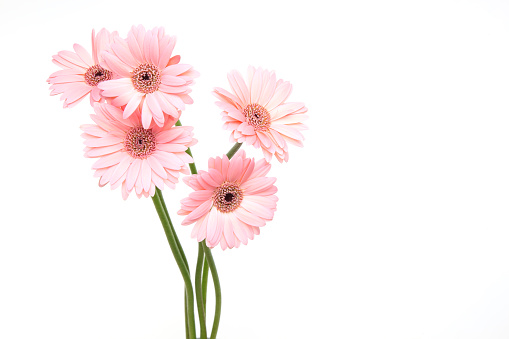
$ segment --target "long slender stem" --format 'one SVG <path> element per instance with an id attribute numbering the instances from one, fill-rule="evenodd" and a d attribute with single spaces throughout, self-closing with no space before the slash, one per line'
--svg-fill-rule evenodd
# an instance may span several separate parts
<path id="1" fill-rule="evenodd" d="M 210 249 L 207 247 L 204 240 L 200 244 L 205 255 L 205 260 L 201 259 L 200 253 L 199 249 L 195 281 L 195 285 L 197 296 L 198 310 L 200 319 L 201 333 L 201 339 L 204 339 L 204 332 L 206 337 L 206 329 L 203 333 L 204 326 L 202 326 L 201 313 L 203 309 L 203 317 L 205 320 L 206 304 L 206 296 L 208 277 L 208 270 L 210 269 L 214 284 L 216 301 L 215 306 L 215 312 L 212 330 L 210 339 L 216 339 L 220 319 L 222 299 L 221 298 L 221 292 L 219 279 L 216 266 Z M 239 150 L 242 144 L 237 142 L 226 154 L 229 159 L 231 159 L 235 153 Z M 196 165 L 193 163 L 189 165 L 192 174 L 197 174 Z M 185 151 L 193 158 L 190 147 Z M 198 270 L 198 265 L 201 271 L 202 264 L 203 266 L 203 276 L 200 276 L 202 272 Z M 182 126 L 180 120 L 174 125 L 178 126 Z M 201 279 L 201 293 L 198 291 L 200 290 L 199 285 Z"/>
<path id="2" fill-rule="evenodd" d="M 242 143 L 238 143 L 238 141 L 228 152 L 226 155 L 227 155 L 228 159 L 231 159 L 235 153 L 239 150 L 242 145 Z"/>
<path id="3" fill-rule="evenodd" d="M 210 269 L 214 284 L 216 300 L 215 307 L 215 312 L 213 324 L 210 339 L 216 339 L 219 324 L 221 311 L 221 292 L 219 279 L 216 268 L 215 263 L 210 250 L 211 249 L 206 246 L 205 242 L 201 242 L 205 255 L 210 267 Z"/>
<path id="4" fill-rule="evenodd" d="M 204 311 L 206 317 L 206 315 L 207 309 L 206 311 L 207 297 L 207 287 L 208 279 L 209 267 L 208 262 L 206 258 L 204 258 L 203 272 L 202 277 L 202 287 L 201 285 L 202 291 L 202 296 Z"/>
<path id="5" fill-rule="evenodd" d="M 200 338 L 207 339 L 206 321 L 203 301 L 201 285 L 202 281 L 202 271 L 204 258 L 204 254 L 203 247 L 198 243 L 198 255 L 195 276 L 195 288 L 197 304 L 200 326 Z"/>
<path id="6" fill-rule="evenodd" d="M 179 251 L 184 261 L 185 266 L 189 273 L 189 267 L 188 262 L 180 242 L 178 238 L 175 230 L 172 225 L 171 225 L 170 230 L 171 230 L 173 234 Z M 167 217 L 171 224 L 171 220 L 165 203 L 164 198 L 161 191 L 159 191 L 159 197 L 165 213 Z"/>
<path id="7" fill-rule="evenodd" d="M 178 247 L 174 229 L 169 216 L 166 214 L 163 202 L 161 191 L 157 188 L 155 194 L 152 198 L 155 207 L 165 232 L 167 239 L 180 271 L 183 277 L 186 288 L 188 322 L 189 335 L 190 339 L 196 339 L 194 315 L 194 297 L 192 284 L 189 271 L 186 267 L 183 257 L 183 253 L 180 252 Z"/>
<path id="8" fill-rule="evenodd" d="M 188 316 L 187 297 L 187 293 L 185 289 L 184 295 L 185 311 L 185 327 L 186 339 L 190 339 L 189 336 L 189 321 Z"/>
<path id="9" fill-rule="evenodd" d="M 172 232 L 177 245 L 179 251 L 184 261 L 185 266 L 188 272 L 189 272 L 189 267 L 187 259 L 184 253 L 183 249 L 176 233 L 176 232 L 173 227 L 169 227 Z M 187 294 L 185 290 L 185 323 L 186 339 L 189 339 L 189 322 L 188 315 L 187 298 Z M 160 196 L 161 203 L 168 220 L 170 220 L 169 212 L 168 211 L 161 191 L 159 198 Z"/>

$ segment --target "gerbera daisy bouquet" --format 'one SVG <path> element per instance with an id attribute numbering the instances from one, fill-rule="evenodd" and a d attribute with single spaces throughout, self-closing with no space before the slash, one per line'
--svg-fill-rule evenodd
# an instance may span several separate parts
<path id="1" fill-rule="evenodd" d="M 138 198 L 151 197 L 185 284 L 185 319 L 186 339 L 217 338 L 221 307 L 221 293 L 218 273 L 211 250 L 217 246 L 224 250 L 248 244 L 273 217 L 277 207 L 276 178 L 268 176 L 274 156 L 280 163 L 288 162 L 290 145 L 302 147 L 307 108 L 301 102 L 287 102 L 293 88 L 289 82 L 277 79 L 275 72 L 249 66 L 245 78 L 237 71 L 232 71 L 226 76 L 232 89 L 214 88 L 212 93 L 217 99 L 218 112 L 224 121 L 224 128 L 231 131 L 230 140 L 234 145 L 227 153 L 210 157 L 207 170 L 197 170 L 192 157 L 191 147 L 197 145 L 192 126 L 183 126 L 181 121 L 186 105 L 192 104 L 191 87 L 199 74 L 192 66 L 181 62 L 180 56 L 173 53 L 177 38 L 166 34 L 163 28 L 146 29 L 142 26 L 131 27 L 126 37 L 103 29 L 96 33 L 92 30 L 92 43 L 89 49 L 75 44 L 72 51 L 62 51 L 53 56 L 53 62 L 61 68 L 48 78 L 52 95 L 60 95 L 64 108 L 71 108 L 89 96 L 91 107 L 90 122 L 81 126 L 85 157 L 95 158 L 92 168 L 100 186 L 110 185 L 112 189 L 119 188 L 124 200 L 134 193 Z M 194 277 L 170 218 L 170 210 L 184 217 L 182 226 L 193 225 L 189 236 L 198 240 L 199 247 Z M 179 183 L 179 178 L 194 191 L 182 200 L 179 208 L 166 208 L 162 192 L 165 185 L 172 189 Z M 215 310 L 212 329 L 206 329 L 205 295 L 210 271 L 215 291 Z M 261 149 L 260 159 L 248 158 L 241 145 Z M 196 329 L 195 308 L 198 316 L 199 334 Z"/>

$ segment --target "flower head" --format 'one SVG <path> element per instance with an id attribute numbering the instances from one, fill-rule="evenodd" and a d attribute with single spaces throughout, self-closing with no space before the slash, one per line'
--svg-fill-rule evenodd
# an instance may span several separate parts
<path id="1" fill-rule="evenodd" d="M 92 105 L 96 102 L 105 102 L 97 85 L 104 81 L 110 80 L 115 78 L 114 72 L 100 65 L 101 58 L 100 54 L 107 49 L 113 37 L 118 36 L 117 32 L 109 33 L 106 29 L 102 29 L 97 35 L 92 30 L 92 55 L 84 48 L 80 45 L 74 44 L 74 52 L 68 51 L 62 51 L 53 56 L 52 62 L 64 69 L 50 75 L 47 82 L 51 84 L 50 89 L 52 90 L 51 95 L 56 95 L 61 94 L 61 100 L 64 100 L 63 108 L 72 107 L 79 103 L 84 97 L 90 93 L 90 101 Z"/>
<path id="2" fill-rule="evenodd" d="M 237 247 L 247 242 L 260 232 L 259 228 L 265 225 L 267 221 L 272 220 L 278 199 L 275 195 L 277 188 L 273 185 L 276 179 L 265 176 L 272 166 L 263 159 L 258 161 L 246 157 L 245 152 L 241 149 L 230 161 L 225 154 L 223 157 L 210 158 L 208 163 L 209 171 L 200 171 L 199 174 L 184 177 L 183 181 L 195 190 L 189 197 L 182 200 L 179 215 L 186 215 L 182 225 L 195 224 L 191 235 L 201 242 L 205 239 L 208 247 L 212 248 L 221 243 L 221 249 Z"/>
<path id="3" fill-rule="evenodd" d="M 109 50 L 103 53 L 104 61 L 102 65 L 113 70 L 121 78 L 100 83 L 99 88 L 103 90 L 103 95 L 112 99 L 110 104 L 120 107 L 125 106 L 123 117 L 128 118 L 138 107 L 141 111 L 142 122 L 143 128 L 148 128 L 153 120 L 159 126 L 163 126 L 166 116 L 170 116 L 170 119 L 176 118 L 181 110 L 185 109 L 185 104 L 194 103 L 188 94 L 192 91 L 189 87 L 197 76 L 198 72 L 194 71 L 191 65 L 179 64 L 180 56 L 176 55 L 172 57 L 172 53 L 176 42 L 176 37 L 165 35 L 163 28 L 157 28 L 147 31 L 141 26 L 131 28 L 126 39 L 115 38 Z"/>
<path id="4" fill-rule="evenodd" d="M 239 72 L 234 70 L 228 74 L 228 80 L 233 91 L 233 94 L 221 88 L 215 88 L 213 94 L 221 100 L 215 103 L 224 110 L 222 114 L 225 122 L 224 128 L 232 131 L 230 138 L 232 142 L 242 142 L 257 148 L 261 148 L 266 160 L 270 162 L 273 154 L 281 162 L 289 160 L 288 144 L 293 144 L 302 147 L 304 138 L 300 131 L 308 129 L 302 122 L 308 118 L 304 113 L 308 111 L 303 103 L 285 102 L 291 93 L 292 88 L 291 83 L 276 79 L 275 73 L 260 68 L 256 69 L 249 67 L 247 81 L 246 83 Z"/>
<path id="5" fill-rule="evenodd" d="M 95 115 L 90 115 L 96 124 L 82 125 L 86 157 L 99 158 L 92 167 L 95 171 L 95 176 L 100 178 L 99 185 L 103 186 L 109 183 L 113 189 L 121 186 L 124 200 L 134 190 L 138 197 L 145 196 L 153 196 L 156 188 L 163 189 L 165 185 L 174 188 L 180 173 L 189 174 L 187 164 L 194 161 L 185 151 L 197 142 L 193 137 L 192 127 L 173 126 L 177 119 L 167 119 L 162 127 L 153 124 L 147 130 L 142 126 L 140 118 L 141 113 L 138 109 L 127 119 L 122 118 L 122 110 L 106 103 L 94 105 Z"/>

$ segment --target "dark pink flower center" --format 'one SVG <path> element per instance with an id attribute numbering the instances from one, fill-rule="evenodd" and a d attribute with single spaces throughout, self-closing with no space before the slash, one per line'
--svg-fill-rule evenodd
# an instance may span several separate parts
<path id="1" fill-rule="evenodd" d="M 88 85 L 93 87 L 98 85 L 100 82 L 110 80 L 112 79 L 112 72 L 106 69 L 105 69 L 99 65 L 94 65 L 87 70 L 84 76 L 85 80 L 85 81 Z"/>
<path id="2" fill-rule="evenodd" d="M 233 211 L 239 207 L 243 199 L 243 193 L 238 184 L 229 182 L 224 182 L 221 186 L 216 188 L 213 195 L 213 204 L 220 212 L 225 213 L 229 213 Z"/>
<path id="3" fill-rule="evenodd" d="M 250 104 L 245 107 L 243 113 L 247 120 L 248 124 L 254 127 L 255 131 L 267 131 L 271 124 L 271 118 L 269 113 L 264 107 L 260 105 L 255 103 L 256 104 Z"/>
<path id="4" fill-rule="evenodd" d="M 156 148 L 156 139 L 151 129 L 145 129 L 142 127 L 132 127 L 126 135 L 124 141 L 124 145 L 125 151 L 129 154 L 134 158 L 144 159 L 154 152 Z"/>
<path id="5" fill-rule="evenodd" d="M 132 71 L 132 80 L 134 88 L 139 92 L 144 93 L 152 93 L 156 91 L 161 83 L 161 75 L 159 70 L 154 64 L 146 63 L 142 64 Z"/>

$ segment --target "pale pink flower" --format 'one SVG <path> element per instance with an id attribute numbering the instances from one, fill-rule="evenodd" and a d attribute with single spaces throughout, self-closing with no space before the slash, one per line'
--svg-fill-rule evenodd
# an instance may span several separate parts
<path id="1" fill-rule="evenodd" d="M 300 131 L 308 128 L 302 122 L 308 118 L 304 113 L 308 111 L 303 103 L 293 102 L 285 103 L 291 92 L 293 86 L 288 82 L 276 79 L 275 72 L 249 66 L 247 84 L 238 71 L 234 70 L 228 74 L 228 80 L 233 91 L 233 94 L 221 88 L 215 88 L 213 94 L 222 101 L 215 103 L 223 110 L 222 115 L 225 122 L 224 128 L 232 131 L 230 138 L 231 142 L 239 142 L 252 145 L 256 148 L 261 148 L 266 160 L 270 162 L 273 154 L 281 162 L 289 160 L 288 144 L 293 144 L 302 147 L 304 138 Z"/>
<path id="2" fill-rule="evenodd" d="M 47 82 L 51 84 L 50 89 L 52 90 L 51 95 L 57 95 L 61 94 L 61 100 L 64 100 L 63 108 L 72 107 L 79 103 L 84 97 L 90 93 L 90 102 L 92 105 L 96 102 L 103 102 L 104 98 L 100 95 L 100 91 L 97 85 L 101 82 L 115 78 L 115 75 L 110 70 L 99 65 L 101 58 L 100 56 L 101 52 L 107 49 L 113 37 L 118 36 L 117 32 L 110 33 L 105 29 L 101 29 L 96 35 L 94 29 L 92 32 L 92 56 L 83 46 L 74 43 L 73 47 L 75 52 L 67 51 L 62 51 L 53 56 L 52 62 L 64 69 L 50 75 Z"/>
<path id="3" fill-rule="evenodd" d="M 95 124 L 82 125 L 85 148 L 85 157 L 99 158 L 92 167 L 95 171 L 94 176 L 100 177 L 99 185 L 103 186 L 110 182 L 112 190 L 121 186 L 123 199 L 127 199 L 130 192 L 134 190 L 138 197 L 154 195 L 156 187 L 162 190 L 165 185 L 173 189 L 178 181 L 179 173 L 189 174 L 188 163 L 192 163 L 193 159 L 185 151 L 197 142 L 193 137 L 192 127 L 174 126 L 176 119 L 167 119 L 162 128 L 154 124 L 148 129 L 141 127 L 140 110 L 136 110 L 127 120 L 122 118 L 122 110 L 106 103 L 99 104 L 95 103 L 94 108 L 96 115 L 90 115 Z"/>
<path id="4" fill-rule="evenodd" d="M 178 214 L 187 216 L 181 224 L 186 225 L 195 223 L 191 236 L 200 242 L 206 239 L 207 246 L 212 248 L 221 243 L 221 249 L 238 247 L 260 233 L 259 228 L 265 225 L 267 221 L 272 220 L 278 199 L 275 195 L 277 188 L 273 185 L 277 178 L 265 177 L 270 169 L 270 164 L 263 159 L 258 161 L 246 157 L 244 150 L 240 150 L 230 161 L 225 154 L 223 157 L 210 158 L 208 163 L 209 171 L 201 171 L 197 174 L 184 177 L 183 181 L 196 191 L 181 201 L 181 209 Z"/>
<path id="5" fill-rule="evenodd" d="M 141 26 L 131 28 L 126 39 L 115 38 L 110 50 L 103 53 L 104 66 L 111 69 L 122 78 L 103 82 L 99 86 L 103 91 L 104 96 L 112 98 L 110 103 L 118 107 L 125 106 L 123 117 L 128 118 L 137 108 L 141 109 L 143 127 L 148 128 L 153 120 L 159 126 L 163 126 L 166 114 L 174 118 L 185 108 L 185 104 L 194 103 L 188 94 L 192 91 L 189 87 L 197 76 L 198 72 L 194 71 L 191 65 L 179 64 L 180 56 L 171 56 L 176 42 L 176 37 L 165 35 L 163 28 L 157 28 L 147 31 Z"/>

